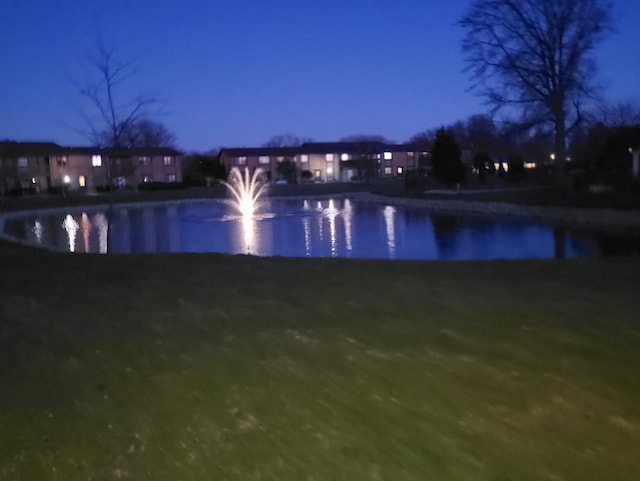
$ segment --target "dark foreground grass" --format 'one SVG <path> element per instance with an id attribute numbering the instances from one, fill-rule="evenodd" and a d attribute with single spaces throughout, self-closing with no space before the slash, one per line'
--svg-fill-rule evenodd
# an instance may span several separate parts
<path id="1" fill-rule="evenodd" d="M 0 479 L 5 480 L 365 480 L 640 480 L 638 449 L 640 445 L 640 261 L 507 262 L 443 263 L 269 259 L 207 255 L 139 256 L 92 256 L 47 254 L 18 249 L 0 252 Z"/>

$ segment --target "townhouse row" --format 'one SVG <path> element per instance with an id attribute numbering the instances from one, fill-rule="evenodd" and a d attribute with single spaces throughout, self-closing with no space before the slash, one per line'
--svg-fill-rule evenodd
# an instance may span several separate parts
<path id="1" fill-rule="evenodd" d="M 37 193 L 54 189 L 95 191 L 108 188 L 110 184 L 115 187 L 126 187 L 137 188 L 140 184 L 148 182 L 182 182 L 182 154 L 173 148 L 112 148 L 108 149 L 96 147 L 67 147 L 48 142 L 24 142 L 2 141 L 0 145 L 0 195 L 19 192 Z"/>
<path id="2" fill-rule="evenodd" d="M 385 178 L 404 177 L 407 172 L 418 170 L 421 157 L 427 155 L 426 148 L 413 144 L 388 144 L 380 142 L 330 142 L 320 143 L 312 142 L 293 147 L 233 148 L 221 149 L 221 161 L 228 172 L 233 167 L 254 169 L 261 168 L 271 182 L 281 182 L 298 183 L 307 179 L 319 182 L 363 180 Z"/>

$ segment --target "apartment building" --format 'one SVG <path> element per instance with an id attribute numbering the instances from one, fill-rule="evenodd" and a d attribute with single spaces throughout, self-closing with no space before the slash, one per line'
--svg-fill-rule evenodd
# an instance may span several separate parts
<path id="1" fill-rule="evenodd" d="M 11 193 L 36 193 L 53 189 L 78 190 L 93 191 L 106 188 L 111 184 L 116 187 L 126 187 L 137 188 L 142 182 L 182 182 L 182 154 L 175 149 L 158 147 L 109 149 L 97 147 L 68 147 L 49 142 L 24 142 L 2 141 L 0 145 L 0 195 Z"/>
<path id="2" fill-rule="evenodd" d="M 232 167 L 255 169 L 260 167 L 271 181 L 297 183 L 308 177 L 318 182 L 343 181 L 404 177 L 407 172 L 418 169 L 420 155 L 427 153 L 423 147 L 413 144 L 389 144 L 371 141 L 372 142 L 312 142 L 293 147 L 238 148 L 221 149 L 221 161 L 229 171 Z"/>

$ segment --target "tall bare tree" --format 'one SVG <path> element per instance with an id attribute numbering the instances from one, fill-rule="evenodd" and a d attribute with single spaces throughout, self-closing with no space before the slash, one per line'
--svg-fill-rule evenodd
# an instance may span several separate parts
<path id="1" fill-rule="evenodd" d="M 118 57 L 115 49 L 99 44 L 96 50 L 89 55 L 88 62 L 92 75 L 91 79 L 78 87 L 80 95 L 87 101 L 90 108 L 82 110 L 82 115 L 85 121 L 90 139 L 107 147 L 127 147 L 127 134 L 135 124 L 150 115 L 150 109 L 158 106 L 158 98 L 142 93 L 129 96 L 125 95 L 126 88 L 124 84 L 132 79 L 137 72 L 136 60 L 123 60 Z"/>
<path id="2" fill-rule="evenodd" d="M 570 120 L 580 118 L 580 105 L 593 89 L 592 81 L 595 68 L 591 53 L 611 24 L 611 4 L 606 0 L 473 0 L 468 11 L 459 22 L 465 31 L 463 47 L 475 87 L 481 91 L 496 109 L 509 105 L 521 107 L 526 119 L 553 123 L 557 179 L 559 186 L 564 183 L 567 131 Z"/>

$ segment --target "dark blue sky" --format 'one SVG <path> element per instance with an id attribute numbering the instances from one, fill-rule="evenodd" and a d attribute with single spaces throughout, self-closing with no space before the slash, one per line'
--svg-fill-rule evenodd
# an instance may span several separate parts
<path id="1" fill-rule="evenodd" d="M 277 134 L 289 133 L 324 142 L 355 134 L 379 134 L 400 143 L 418 132 L 486 111 L 482 99 L 470 91 L 460 46 L 462 31 L 454 24 L 468 8 L 470 0 L 321 0 L 137 0 L 0 0 L 0 66 L 0 137 L 21 140 L 49 140 L 68 145 L 89 143 L 75 131 L 82 128 L 82 119 L 75 113 L 81 102 L 73 81 L 86 82 L 90 77 L 85 58 L 99 40 L 117 49 L 122 60 L 136 57 L 139 71 L 119 92 L 125 99 L 143 91 L 165 101 L 164 114 L 158 118 L 177 136 L 179 146 L 186 151 L 205 150 L 222 146 L 258 146 Z M 598 48 L 599 80 L 611 100 L 638 100 L 640 93 L 640 0 L 613 0 L 616 31 Z"/>

